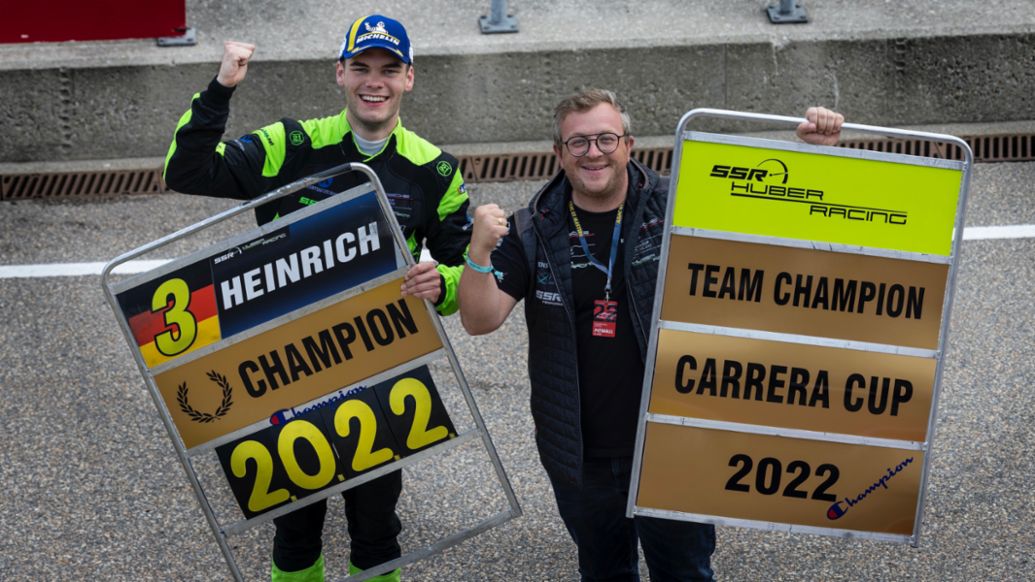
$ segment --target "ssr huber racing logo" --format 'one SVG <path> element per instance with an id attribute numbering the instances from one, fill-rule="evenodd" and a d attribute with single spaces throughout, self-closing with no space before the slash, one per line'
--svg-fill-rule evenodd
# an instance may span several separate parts
<path id="1" fill-rule="evenodd" d="M 803 185 L 798 181 L 790 181 L 791 173 L 786 163 L 778 158 L 768 158 L 751 167 L 721 164 L 714 164 L 708 177 L 728 180 L 730 185 L 729 196 L 806 205 L 809 217 L 847 220 L 894 225 L 905 225 L 907 221 L 907 212 L 893 209 L 834 203 L 827 199 L 827 193 L 821 189 Z"/>

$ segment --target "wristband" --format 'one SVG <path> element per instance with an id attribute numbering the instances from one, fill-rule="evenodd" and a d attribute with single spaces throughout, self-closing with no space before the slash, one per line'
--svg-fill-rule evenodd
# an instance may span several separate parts
<path id="1" fill-rule="evenodd" d="M 495 276 L 498 281 L 502 281 L 503 277 L 503 273 L 497 270 L 492 266 L 485 266 L 477 264 L 470 258 L 468 254 L 465 254 L 465 259 L 466 265 L 476 272 L 483 273 L 490 273 Z"/>

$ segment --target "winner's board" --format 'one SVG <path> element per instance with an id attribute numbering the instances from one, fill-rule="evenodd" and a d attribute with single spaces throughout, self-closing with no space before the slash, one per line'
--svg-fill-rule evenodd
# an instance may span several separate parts
<path id="1" fill-rule="evenodd" d="M 404 274 L 414 261 L 376 176 L 359 163 L 336 170 L 366 172 L 369 182 L 274 221 L 196 250 L 150 271 L 115 282 L 108 277 L 116 265 L 214 226 L 262 203 L 318 182 L 329 174 L 307 178 L 117 258 L 105 268 L 104 287 L 149 390 L 235 578 L 242 576 L 224 537 L 426 459 L 440 459 L 467 443 L 482 444 L 510 507 L 436 543 L 441 549 L 521 513 L 437 316 L 428 302 L 400 293 Z M 428 554 L 422 548 L 382 566 L 388 570 Z M 470 413 L 467 430 L 458 430 L 449 410 Z"/>
<path id="2" fill-rule="evenodd" d="M 712 110 L 694 110 L 679 125 L 638 435 L 629 513 L 712 523 L 917 543 L 952 294 L 971 159 L 965 142 L 952 137 L 846 124 L 844 129 L 914 137 L 959 145 L 967 156 L 965 162 L 690 131 L 694 118 L 713 117 L 796 123 L 798 119 Z"/>

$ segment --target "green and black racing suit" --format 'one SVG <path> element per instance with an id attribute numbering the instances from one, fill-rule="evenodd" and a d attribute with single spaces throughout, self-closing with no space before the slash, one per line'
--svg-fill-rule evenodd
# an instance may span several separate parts
<path id="1" fill-rule="evenodd" d="M 467 226 L 468 197 L 457 160 L 398 123 L 380 152 L 370 157 L 357 150 L 344 109 L 335 116 L 301 121 L 285 118 L 232 141 L 221 142 L 225 129 L 233 88 L 226 88 L 213 79 L 205 91 L 194 95 L 190 108 L 180 119 L 165 161 L 164 178 L 168 187 L 177 192 L 249 200 L 288 183 L 344 163 L 360 162 L 370 166 L 380 179 L 415 260 L 419 260 L 424 243 L 437 263 L 443 287 L 435 309 L 444 316 L 457 311 L 456 293 L 470 236 Z M 256 208 L 259 225 L 367 181 L 364 175 L 352 171 Z"/>
<path id="2" fill-rule="evenodd" d="M 444 316 L 457 311 L 457 289 L 470 236 L 467 213 L 468 198 L 457 160 L 398 123 L 380 151 L 369 157 L 358 150 L 344 110 L 335 116 L 301 121 L 286 118 L 234 140 L 222 142 L 233 91 L 213 80 L 205 91 L 194 95 L 190 108 L 180 119 L 165 162 L 164 177 L 167 185 L 177 192 L 247 200 L 304 177 L 345 163 L 360 162 L 371 167 L 382 183 L 413 256 L 417 261 L 425 243 L 438 265 L 442 290 L 435 309 Z M 402 526 L 394 510 L 401 491 L 401 471 L 395 471 L 343 492 L 351 542 L 350 566 L 365 569 L 400 556 L 397 538 Z M 273 552 L 274 572 L 323 570 L 321 533 L 327 503 L 320 501 L 277 518 Z M 362 173 L 349 172 L 258 207 L 255 214 L 260 225 L 367 181 Z"/>

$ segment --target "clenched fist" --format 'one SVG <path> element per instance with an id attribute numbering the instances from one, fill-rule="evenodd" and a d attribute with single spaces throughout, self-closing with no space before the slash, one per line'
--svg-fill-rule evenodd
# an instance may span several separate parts
<path id="1" fill-rule="evenodd" d="M 506 215 L 502 209 L 496 204 L 486 204 L 476 208 L 474 212 L 472 236 L 469 251 L 469 255 L 474 262 L 481 265 L 490 265 L 490 253 L 495 249 L 498 243 L 509 231 Z"/>
<path id="2" fill-rule="evenodd" d="M 806 121 L 800 124 L 796 131 L 797 135 L 801 140 L 811 144 L 832 146 L 837 144 L 840 138 L 841 128 L 845 117 L 841 114 L 823 107 L 809 107 L 806 112 Z"/>
<path id="3" fill-rule="evenodd" d="M 234 87 L 246 77 L 248 63 L 257 46 L 253 44 L 235 41 L 224 41 L 224 52 L 217 77 L 217 81 L 222 85 L 229 88 Z"/>

